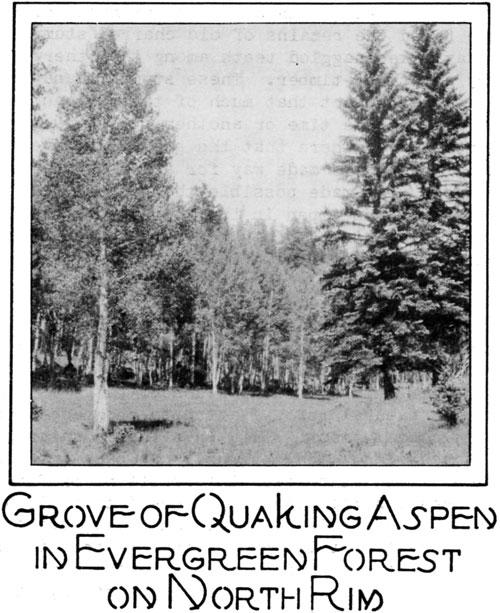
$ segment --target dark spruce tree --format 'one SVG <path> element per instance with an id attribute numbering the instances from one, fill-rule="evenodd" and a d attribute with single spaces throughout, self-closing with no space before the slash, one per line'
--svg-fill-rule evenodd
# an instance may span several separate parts
<path id="1" fill-rule="evenodd" d="M 431 368 L 435 384 L 448 357 L 466 349 L 468 345 L 470 274 L 469 270 L 470 230 L 470 190 L 469 115 L 468 104 L 458 92 L 452 66 L 447 54 L 447 35 L 434 24 L 422 24 L 414 27 L 409 38 L 409 67 L 406 92 L 408 113 L 406 124 L 410 154 L 405 180 L 419 196 L 421 215 L 427 221 L 426 246 L 427 295 L 432 305 L 423 316 L 423 320 L 430 333 L 431 342 L 427 352 L 432 355 Z M 415 242 L 422 244 L 422 237 L 417 236 Z"/>
<path id="2" fill-rule="evenodd" d="M 398 181 L 399 172 L 404 162 L 404 140 L 401 129 L 402 100 L 394 71 L 388 67 L 386 59 L 387 54 L 383 31 L 377 26 L 372 26 L 366 32 L 363 43 L 363 48 L 357 59 L 357 63 L 352 76 L 349 95 L 343 103 L 343 110 L 352 133 L 345 138 L 343 154 L 337 157 L 326 168 L 341 175 L 351 184 L 350 198 L 346 202 L 347 213 L 378 212 L 385 198 L 389 197 Z"/>
<path id="3" fill-rule="evenodd" d="M 420 200 L 397 195 L 372 216 L 372 232 L 365 245 L 366 250 L 339 258 L 325 277 L 325 286 L 331 296 L 331 309 L 327 330 L 334 375 L 381 373 L 385 399 L 392 399 L 396 392 L 393 380 L 394 373 L 398 371 L 431 369 L 434 358 L 432 333 L 426 321 L 435 308 L 433 292 L 433 269 L 429 269 L 428 260 L 432 229 L 422 214 Z M 415 244 L 416 233 L 420 240 Z"/>
<path id="4" fill-rule="evenodd" d="M 444 37 L 433 27 L 417 26 L 413 32 L 408 91 L 398 133 L 393 134 L 394 147 L 398 148 L 397 176 L 377 208 L 372 206 L 369 236 L 357 253 L 338 258 L 325 278 L 325 284 L 331 295 L 331 314 L 327 325 L 333 364 L 338 366 L 347 356 L 347 365 L 359 371 L 382 371 L 385 399 L 395 397 L 392 371 L 414 369 L 432 371 L 435 379 L 447 357 L 462 348 L 468 320 L 468 155 L 464 143 L 467 138 L 467 119 L 462 101 L 455 91 L 449 63 L 444 57 Z"/>
<path id="5" fill-rule="evenodd" d="M 410 155 L 405 168 L 405 183 L 417 185 L 421 196 L 430 201 L 449 199 L 468 192 L 469 150 L 469 118 L 468 105 L 456 88 L 457 79 L 454 74 L 450 59 L 446 56 L 448 41 L 446 33 L 438 29 L 437 24 L 422 24 L 414 27 L 410 34 L 408 42 L 408 53 L 409 67 L 405 89 L 406 121 L 406 134 L 409 140 Z M 435 205 L 435 215 L 440 216 L 439 206 Z"/>
<path id="6" fill-rule="evenodd" d="M 374 26 L 367 29 L 351 82 L 349 95 L 342 105 L 352 134 L 345 139 L 343 152 L 326 168 L 340 174 L 351 186 L 345 198 L 345 212 L 355 220 L 352 228 L 342 227 L 343 218 L 337 219 L 337 230 L 327 232 L 336 238 L 355 240 L 356 219 L 364 218 L 371 231 L 374 219 L 393 198 L 405 160 L 406 152 L 402 127 L 403 102 L 394 72 L 387 65 L 387 51 L 383 32 L 379 26 Z M 384 372 L 384 388 L 386 398 L 393 397 L 394 391 L 390 375 L 392 359 L 383 360 L 368 322 L 363 319 L 366 310 L 359 301 L 369 296 L 369 278 L 363 278 L 362 273 L 377 268 L 365 246 L 354 255 L 350 249 L 342 255 L 336 254 L 333 266 L 325 276 L 325 287 L 330 294 L 331 312 L 325 324 L 327 352 L 332 369 L 331 378 L 369 372 L 381 367 Z M 371 293 L 371 300 L 377 300 L 376 293 Z"/>

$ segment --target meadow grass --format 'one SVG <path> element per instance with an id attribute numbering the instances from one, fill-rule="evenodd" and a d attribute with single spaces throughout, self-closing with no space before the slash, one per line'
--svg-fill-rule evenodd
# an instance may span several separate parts
<path id="1" fill-rule="evenodd" d="M 80 392 L 34 391 L 34 399 L 43 406 L 42 414 L 32 425 L 32 464 L 131 464 L 135 465 L 186 464 L 364 465 L 377 464 L 400 465 L 433 465 L 468 464 L 468 420 L 454 428 L 446 428 L 436 419 L 426 391 L 404 389 L 395 400 L 384 401 L 381 392 L 361 392 L 358 398 L 337 397 L 298 398 L 277 395 L 268 397 L 216 395 L 204 390 L 140 390 L 111 388 L 109 392 L 110 416 L 116 432 L 100 440 L 92 436 L 92 389 L 85 389 Z"/>

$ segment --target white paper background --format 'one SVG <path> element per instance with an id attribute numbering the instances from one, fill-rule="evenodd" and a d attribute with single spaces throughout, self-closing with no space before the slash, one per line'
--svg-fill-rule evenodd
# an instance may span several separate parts
<path id="1" fill-rule="evenodd" d="M 10 144 L 11 101 L 10 96 L 11 6 L 2 9 L 3 106 L 2 179 L 3 194 L 2 227 L 4 306 L 2 360 L 3 373 L 1 422 L 2 442 L 0 477 L 1 501 L 14 491 L 28 491 L 34 507 L 44 504 L 67 506 L 123 504 L 140 511 L 146 504 L 181 504 L 189 507 L 197 494 L 215 492 L 239 510 L 245 505 L 265 505 L 271 517 L 278 490 L 287 504 L 329 506 L 339 509 L 347 505 L 359 506 L 363 527 L 351 531 L 341 527 L 295 530 L 260 527 L 226 533 L 200 528 L 188 519 L 173 518 L 171 528 L 148 530 L 137 525 L 127 530 L 92 529 L 89 525 L 77 530 L 46 527 L 13 528 L 0 519 L 0 565 L 2 610 L 82 611 L 109 610 L 106 593 L 113 585 L 152 587 L 159 593 L 155 610 L 167 610 L 166 571 L 114 571 L 34 570 L 35 545 L 61 546 L 73 551 L 76 532 L 106 533 L 102 546 L 168 546 L 176 548 L 219 546 L 231 552 L 237 547 L 287 546 L 312 552 L 314 534 L 340 534 L 349 548 L 385 547 L 391 556 L 398 547 L 422 549 L 456 548 L 463 550 L 452 574 L 442 570 L 431 574 L 371 572 L 347 572 L 336 558 L 322 564 L 317 574 L 334 575 L 340 582 L 338 604 L 347 609 L 347 587 L 381 590 L 385 600 L 383 611 L 437 611 L 447 609 L 460 613 L 472 610 L 496 611 L 497 599 L 499 530 L 451 530 L 449 523 L 413 531 L 397 531 L 388 521 L 366 533 L 366 523 L 382 494 L 386 494 L 402 522 L 409 521 L 411 506 L 436 506 L 500 507 L 499 456 L 495 441 L 499 427 L 494 373 L 498 370 L 495 310 L 497 295 L 495 280 L 498 179 L 494 171 L 498 164 L 498 144 L 491 139 L 490 247 L 490 360 L 491 381 L 489 419 L 489 485 L 483 486 L 314 486 L 308 487 L 276 486 L 127 486 L 8 486 L 8 336 Z M 17 124 L 16 177 L 16 250 L 14 353 L 14 447 L 14 479 L 23 482 L 193 482 L 197 483 L 309 481 L 331 483 L 482 482 L 484 473 L 482 458 L 484 431 L 481 422 L 484 411 L 473 405 L 474 427 L 480 435 L 473 442 L 473 457 L 479 460 L 470 468 L 385 469 L 377 468 L 338 469 L 278 468 L 111 468 L 53 468 L 43 471 L 28 464 L 29 403 L 29 237 L 29 123 Z M 473 33 L 473 75 L 480 75 L 473 83 L 474 112 L 479 118 L 473 129 L 473 207 L 473 304 L 478 305 L 473 313 L 473 393 L 479 404 L 484 396 L 484 279 L 485 227 L 484 202 L 485 189 L 484 134 L 480 123 L 486 112 L 485 77 L 486 6 L 460 5 L 310 7 L 306 6 L 177 6 L 18 6 L 18 21 L 23 14 L 43 13 L 43 21 L 262 21 L 358 21 L 472 21 Z M 307 593 L 312 566 L 300 573 L 275 571 L 234 573 L 195 571 L 211 586 L 284 586 L 288 594 L 298 586 L 303 588 L 301 610 L 310 611 Z M 16 116 L 29 117 L 29 73 L 18 71 Z M 491 134 L 498 134 L 496 71 L 491 72 Z M 498 66 L 498 47 L 493 19 L 492 40 L 492 66 Z M 18 36 L 17 47 L 29 49 L 29 27 Z M 180 597 L 173 611 L 188 610 L 188 602 Z M 314 610 L 333 610 L 324 599 Z M 217 610 L 207 603 L 204 610 Z M 251 610 L 244 603 L 239 610 Z M 293 602 L 285 608 L 296 610 Z"/>

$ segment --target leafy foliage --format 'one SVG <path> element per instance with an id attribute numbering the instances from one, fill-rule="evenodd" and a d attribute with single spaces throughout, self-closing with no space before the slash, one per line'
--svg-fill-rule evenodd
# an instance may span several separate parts
<path id="1" fill-rule="evenodd" d="M 170 185 L 165 170 L 169 163 L 174 144 L 172 130 L 157 122 L 148 101 L 152 88 L 150 83 L 140 84 L 138 62 L 127 58 L 126 50 L 118 47 L 112 30 L 106 30 L 98 38 L 92 52 L 89 68 L 80 70 L 71 97 L 63 100 L 60 105 L 64 126 L 47 165 L 42 193 L 44 224 L 53 266 L 51 272 L 56 279 L 53 285 L 66 296 L 73 293 L 80 303 L 83 299 L 83 287 L 92 288 L 97 328 L 95 424 L 96 430 L 106 430 L 108 421 L 105 394 L 108 370 L 109 330 L 124 315 L 121 300 L 125 288 L 141 282 L 155 248 L 162 219 L 160 205 L 168 200 Z M 57 273 L 64 261 L 64 269 L 78 271 L 73 277 Z M 66 282 L 72 278 L 73 282 L 69 289 Z M 80 305 L 74 314 L 76 320 Z"/>
<path id="2" fill-rule="evenodd" d="M 306 220 L 292 219 L 280 237 L 263 222 L 230 226 L 215 195 L 205 183 L 194 188 L 186 203 L 175 199 L 173 181 L 168 171 L 175 144 L 173 130 L 158 122 L 150 102 L 153 84 L 141 82 L 139 64 L 118 46 L 111 30 L 98 37 L 88 67 L 81 70 L 71 96 L 61 102 L 63 128 L 49 155 L 40 155 L 34 171 L 33 226 L 33 365 L 56 373 L 61 351 L 101 388 L 103 399 L 108 376 L 126 370 L 136 385 L 204 385 L 233 392 L 253 392 L 326 390 L 327 366 L 332 383 L 341 378 L 351 383 L 381 376 L 386 398 L 394 397 L 396 373 L 407 370 L 432 371 L 436 381 L 448 358 L 466 347 L 468 340 L 469 288 L 469 216 L 468 118 L 464 103 L 456 91 L 442 31 L 433 25 L 416 25 L 410 37 L 409 72 L 400 84 L 390 66 L 382 28 L 369 27 L 353 75 L 350 92 L 343 106 L 350 130 L 344 150 L 328 167 L 346 179 L 349 188 L 343 212 L 332 212 L 320 232 Z M 344 218 L 362 220 L 367 234 L 349 250 Z"/>
<path id="3" fill-rule="evenodd" d="M 32 68 L 32 125 L 34 129 L 40 129 L 45 130 L 51 127 L 51 123 L 44 113 L 41 107 L 41 100 L 48 89 L 47 82 L 47 77 L 54 69 L 54 67 L 49 67 L 42 61 L 38 60 L 37 54 L 46 42 L 46 38 L 41 33 L 38 25 L 33 25 L 32 44 L 33 67 Z"/>
<path id="4" fill-rule="evenodd" d="M 456 427 L 464 418 L 464 413 L 469 410 L 470 402 L 469 390 L 464 378 L 453 375 L 448 371 L 443 373 L 439 382 L 435 388 L 431 397 L 431 402 L 438 417 L 442 421 L 449 427 Z"/>
<path id="5" fill-rule="evenodd" d="M 40 419 L 43 413 L 43 408 L 40 402 L 38 402 L 33 399 L 31 399 L 31 419 L 32 421 L 36 421 Z"/>
<path id="6" fill-rule="evenodd" d="M 129 443 L 133 442 L 137 437 L 136 428 L 131 424 L 116 424 L 105 436 L 103 442 L 107 452 L 115 452 L 119 450 Z"/>

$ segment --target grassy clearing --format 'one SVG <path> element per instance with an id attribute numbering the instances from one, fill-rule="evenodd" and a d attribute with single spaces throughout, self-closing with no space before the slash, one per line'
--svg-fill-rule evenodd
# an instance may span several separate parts
<path id="1" fill-rule="evenodd" d="M 389 464 L 393 465 L 468 464 L 468 423 L 461 424 L 455 428 L 444 428 L 435 418 L 426 391 L 402 391 L 394 401 L 383 401 L 381 393 L 367 392 L 356 398 L 306 398 L 301 401 L 296 398 L 284 396 L 265 397 L 214 395 L 207 391 L 153 391 L 109 389 L 110 415 L 122 436 L 110 436 L 106 442 L 96 442 L 92 436 L 92 389 L 84 389 L 81 393 L 36 391 L 33 396 L 44 407 L 40 418 L 32 423 L 33 464 L 299 464 L 346 465 Z"/>

